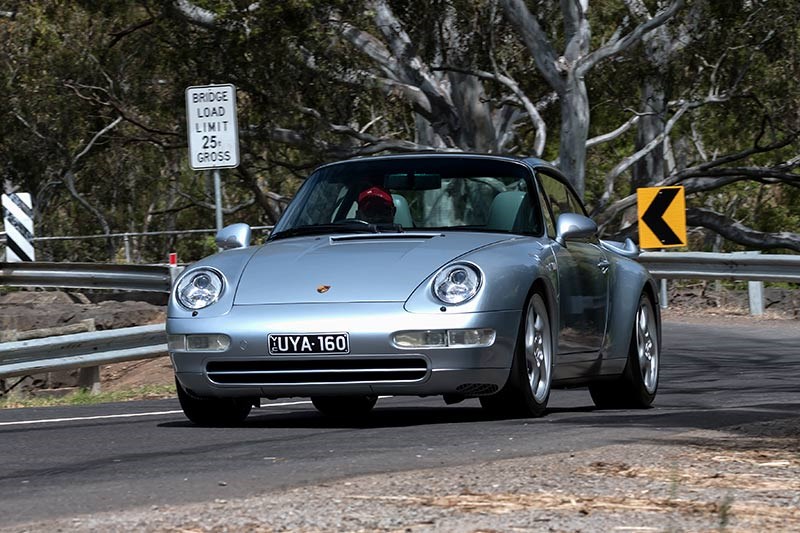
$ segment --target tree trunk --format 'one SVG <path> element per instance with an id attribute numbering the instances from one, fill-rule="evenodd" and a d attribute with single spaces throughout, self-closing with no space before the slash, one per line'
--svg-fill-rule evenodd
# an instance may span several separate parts
<path id="1" fill-rule="evenodd" d="M 642 111 L 646 114 L 639 119 L 635 146 L 637 152 L 657 137 L 663 133 L 667 118 L 667 104 L 668 98 L 666 84 L 665 73 L 654 71 L 645 76 L 642 86 Z M 635 192 L 637 188 L 649 186 L 664 179 L 665 171 L 664 144 L 662 143 L 634 164 L 632 171 L 631 193 Z"/>
<path id="2" fill-rule="evenodd" d="M 489 152 L 496 144 L 496 136 L 487 97 L 482 82 L 476 76 L 469 76 L 458 73 L 449 73 L 450 83 L 451 81 L 453 104 L 459 110 L 460 122 L 457 132 L 457 143 L 459 147 L 472 151 L 483 152 Z"/>
<path id="3" fill-rule="evenodd" d="M 585 82 L 569 72 L 566 81 L 566 91 L 560 95 L 561 115 L 561 126 L 559 156 L 559 166 L 575 189 L 578 195 L 583 199 L 585 187 L 586 140 L 588 136 L 590 121 L 590 113 L 589 102 Z"/>

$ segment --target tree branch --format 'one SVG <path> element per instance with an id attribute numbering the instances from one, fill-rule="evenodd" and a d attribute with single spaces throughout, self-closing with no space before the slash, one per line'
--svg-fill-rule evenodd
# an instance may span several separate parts
<path id="1" fill-rule="evenodd" d="M 586 147 L 588 148 L 616 139 L 626 132 L 633 126 L 637 124 L 641 116 L 640 114 L 636 114 L 616 129 L 610 132 L 591 138 L 586 141 Z"/>
<path id="2" fill-rule="evenodd" d="M 188 194 L 176 188 L 176 193 L 187 200 L 194 206 L 203 208 L 207 210 L 215 210 L 216 206 L 212 203 L 199 200 Z M 256 202 L 254 198 L 232 207 L 222 207 L 221 211 L 223 214 L 228 215 L 234 214 L 242 210 L 255 204 Z"/>
<path id="3" fill-rule="evenodd" d="M 87 154 L 101 137 L 110 131 L 122 121 L 122 117 L 120 116 L 94 135 L 87 145 L 76 155 L 72 158 L 71 166 L 74 168 L 78 164 L 79 160 Z"/>
<path id="4" fill-rule="evenodd" d="M 700 192 L 713 190 L 735 181 L 750 180 L 771 183 L 781 182 L 794 185 L 799 176 L 791 172 L 800 162 L 794 158 L 770 167 L 741 167 L 737 168 L 725 167 L 719 169 L 722 165 L 742 160 L 755 154 L 764 153 L 784 148 L 800 137 L 800 130 L 782 139 L 765 146 L 758 146 L 760 133 L 751 148 L 721 157 L 714 160 L 681 170 L 652 186 L 660 186 L 685 185 L 687 193 Z M 594 208 L 598 225 L 605 226 L 621 212 L 635 205 L 637 201 L 637 194 L 633 193 L 612 203 L 606 209 Z M 702 178 L 712 178 L 717 181 L 707 181 Z M 685 180 L 695 180 L 684 184 Z"/>
<path id="5" fill-rule="evenodd" d="M 507 19 L 517 30 L 523 42 L 531 54 L 539 70 L 553 89 L 560 94 L 564 91 L 565 85 L 557 65 L 558 57 L 552 45 L 545 34 L 536 17 L 531 14 L 524 0 L 500 0 Z"/>
<path id="6" fill-rule="evenodd" d="M 110 33 L 112 39 L 107 48 L 112 48 L 120 41 L 124 38 L 133 33 L 139 30 L 149 26 L 153 24 L 156 19 L 151 17 L 140 22 L 122 30 L 116 32 Z"/>
<path id="7" fill-rule="evenodd" d="M 678 10 L 682 8 L 684 4 L 684 0 L 675 0 L 667 8 L 659 12 L 654 16 L 636 27 L 629 33 L 623 37 L 609 42 L 590 53 L 578 59 L 576 66 L 576 74 L 580 77 L 585 76 L 588 71 L 601 61 L 609 57 L 617 54 L 625 50 L 641 39 L 643 35 L 659 27 L 669 21 Z"/>
<path id="8" fill-rule="evenodd" d="M 598 203 L 596 209 L 602 209 L 608 202 L 612 196 L 616 178 L 662 143 L 665 138 L 671 131 L 674 126 L 681 117 L 689 108 L 688 104 L 684 104 L 670 119 L 665 125 L 663 131 L 638 151 L 630 156 L 625 158 L 619 163 L 606 175 L 605 182 L 605 190 Z"/>
<path id="9" fill-rule="evenodd" d="M 707 227 L 727 239 L 750 248 L 763 249 L 788 249 L 800 252 L 800 234 L 787 232 L 769 233 L 757 231 L 714 211 L 704 208 L 689 208 L 687 212 L 687 225 Z"/>
<path id="10" fill-rule="evenodd" d="M 516 81 L 510 77 L 499 73 L 491 73 L 483 70 L 465 69 L 448 66 L 442 66 L 431 69 L 435 71 L 439 70 L 452 71 L 474 76 L 479 78 L 498 82 L 507 87 L 513 93 L 525 110 L 529 117 L 535 130 L 534 153 L 535 157 L 541 157 L 545 146 L 547 133 L 546 124 L 539 113 L 535 105 L 522 90 Z"/>

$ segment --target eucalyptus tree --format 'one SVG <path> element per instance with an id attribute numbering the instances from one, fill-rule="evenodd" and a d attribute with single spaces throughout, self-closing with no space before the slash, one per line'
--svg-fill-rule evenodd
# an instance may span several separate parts
<path id="1" fill-rule="evenodd" d="M 634 205 L 637 185 L 684 184 L 691 195 L 690 223 L 710 227 L 742 243 L 766 242 L 784 212 L 790 221 L 793 213 L 764 191 L 797 184 L 797 90 L 798 4 L 790 0 L 715 2 L 708 0 L 629 0 L 614 3 L 583 0 L 393 0 L 252 2 L 119 0 L 114 2 L 45 0 L 0 10 L 0 30 L 6 33 L 2 79 L 13 99 L 1 115 L 0 145 L 8 187 L 35 187 L 41 205 L 59 206 L 53 222 L 75 218 L 104 232 L 202 225 L 212 204 L 206 176 L 187 170 L 182 91 L 189 85 L 232 82 L 238 87 L 242 164 L 226 179 L 225 212 L 252 222 L 273 223 L 309 169 L 324 160 L 389 151 L 457 150 L 534 155 L 557 161 L 592 206 L 606 234 L 635 230 L 622 215 Z M 773 242 L 796 249 L 794 233 Z M 748 219 L 748 208 L 764 215 Z"/>

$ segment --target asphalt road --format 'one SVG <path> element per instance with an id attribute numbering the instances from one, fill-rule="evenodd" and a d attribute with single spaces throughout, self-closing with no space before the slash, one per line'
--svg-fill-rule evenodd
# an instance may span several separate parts
<path id="1" fill-rule="evenodd" d="M 790 327 L 764 322 L 755 326 L 665 323 L 661 383 L 655 408 L 643 411 L 595 410 L 586 389 L 553 391 L 548 415 L 536 420 L 489 420 L 474 400 L 446 407 L 440 398 L 383 398 L 369 418 L 357 423 L 335 422 L 318 415 L 309 402 L 289 401 L 272 402 L 253 412 L 243 427 L 228 429 L 195 428 L 182 417 L 176 399 L 64 408 L 0 410 L 0 526 L 79 514 L 247 496 L 270 490 L 358 475 L 473 463 L 503 458 L 548 454 L 651 439 L 693 429 L 722 427 L 796 416 L 800 411 L 800 327 L 789 321 Z"/>

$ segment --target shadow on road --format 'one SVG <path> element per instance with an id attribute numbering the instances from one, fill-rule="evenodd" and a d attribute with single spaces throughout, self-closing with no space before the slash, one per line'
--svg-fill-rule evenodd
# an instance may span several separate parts
<path id="1" fill-rule="evenodd" d="M 446 424 L 454 424 L 483 422 L 497 420 L 478 407 L 378 407 L 367 415 L 356 417 L 331 417 L 323 415 L 310 408 L 306 410 L 280 413 L 269 412 L 267 407 L 263 410 L 254 410 L 241 426 L 251 428 L 324 429 L 394 428 Z M 162 427 L 178 427 L 191 426 L 191 422 L 168 422 L 158 425 Z"/>
<path id="2" fill-rule="evenodd" d="M 377 408 L 367 415 L 358 417 L 327 417 L 311 409 L 284 413 L 275 413 L 254 411 L 240 427 L 244 428 L 287 429 L 365 429 L 396 428 L 468 423 L 495 426 L 501 433 L 503 427 L 518 426 L 524 424 L 543 424 L 584 428 L 591 432 L 593 428 L 650 428 L 656 430 L 666 428 L 682 430 L 711 429 L 770 421 L 800 416 L 800 404 L 759 404 L 726 409 L 720 408 L 711 410 L 654 408 L 645 410 L 601 410 L 591 406 L 559 407 L 549 409 L 545 417 L 536 419 L 514 417 L 498 418 L 487 413 L 479 407 L 389 407 Z M 172 428 L 194 426 L 188 421 L 159 423 L 159 427 Z"/>

